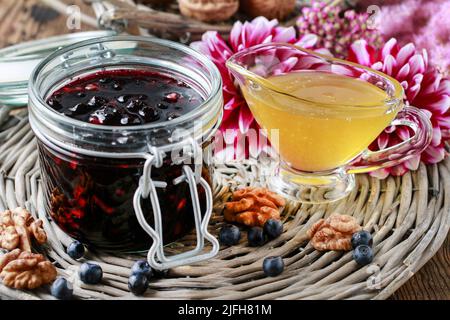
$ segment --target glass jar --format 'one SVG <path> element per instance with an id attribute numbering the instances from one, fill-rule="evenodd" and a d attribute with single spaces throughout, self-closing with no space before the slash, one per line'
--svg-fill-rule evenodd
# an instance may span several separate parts
<path id="1" fill-rule="evenodd" d="M 56 224 L 69 235 L 100 250 L 116 251 L 133 251 L 147 248 L 152 243 L 148 258 L 153 268 L 164 269 L 212 257 L 218 250 L 217 240 L 207 232 L 207 225 L 212 211 L 211 170 L 207 149 L 221 121 L 223 104 L 220 74 L 214 64 L 201 54 L 181 44 L 152 38 L 128 36 L 110 36 L 80 42 L 56 51 L 41 62 L 33 72 L 29 85 L 29 116 L 32 129 L 37 137 L 46 209 Z M 173 120 L 132 126 L 111 126 L 90 124 L 64 115 L 51 108 L 46 101 L 53 92 L 73 81 L 106 70 L 151 70 L 184 81 L 198 92 L 205 100 L 191 111 Z M 169 257 L 164 256 L 163 244 L 176 240 L 192 230 L 195 224 L 197 235 L 197 247 L 192 251 Z M 211 252 L 203 253 L 204 238 L 213 244 Z"/>

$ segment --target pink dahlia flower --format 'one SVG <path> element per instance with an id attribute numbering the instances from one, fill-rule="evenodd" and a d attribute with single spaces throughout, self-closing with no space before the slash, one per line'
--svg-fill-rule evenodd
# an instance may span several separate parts
<path id="1" fill-rule="evenodd" d="M 250 128 L 255 129 L 259 128 L 250 111 L 239 89 L 235 84 L 233 77 L 226 67 L 226 61 L 235 53 L 247 48 L 258 44 L 274 42 L 279 42 L 295 44 L 305 48 L 313 48 L 317 42 L 317 37 L 311 34 L 301 37 L 297 37 L 295 27 L 283 27 L 279 25 L 277 20 L 269 20 L 264 17 L 258 17 L 250 22 L 236 22 L 231 30 L 228 43 L 216 31 L 209 31 L 203 34 L 201 41 L 191 43 L 191 47 L 204 54 L 210 58 L 218 68 L 221 74 L 223 83 L 224 107 L 224 116 L 220 129 L 225 135 L 227 142 L 234 141 L 234 157 L 238 159 L 248 155 L 249 150 L 252 156 L 256 156 L 259 152 L 264 150 L 269 151 L 264 141 L 253 151 L 248 149 L 248 145 L 243 149 L 237 142 L 240 136 L 245 135 Z"/>
<path id="2" fill-rule="evenodd" d="M 397 175 L 402 175 L 408 170 L 417 170 L 420 160 L 428 164 L 440 162 L 445 156 L 444 141 L 450 138 L 450 78 L 444 76 L 435 68 L 429 64 L 426 50 L 418 51 L 412 43 L 400 47 L 395 39 L 391 39 L 380 49 L 376 49 L 369 45 L 363 40 L 357 41 L 350 47 L 348 60 L 364 65 L 383 72 L 398 80 L 405 90 L 405 103 L 416 107 L 426 112 L 430 117 L 433 127 L 433 134 L 432 141 L 428 148 L 420 155 L 399 165 L 390 168 L 374 171 L 372 175 L 383 178 L 390 174 Z M 402 126 L 392 127 L 386 128 L 372 145 L 371 149 L 379 150 L 396 144 L 409 138 L 411 133 L 408 128 Z"/>

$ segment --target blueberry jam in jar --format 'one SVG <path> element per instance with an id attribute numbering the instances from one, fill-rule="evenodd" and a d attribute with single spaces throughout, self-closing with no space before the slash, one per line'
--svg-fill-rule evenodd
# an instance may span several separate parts
<path id="1" fill-rule="evenodd" d="M 139 70 L 114 70 L 99 72 L 69 83 L 51 94 L 47 102 L 53 109 L 69 117 L 93 124 L 117 126 L 138 125 L 146 123 L 169 121 L 189 112 L 204 101 L 202 96 L 194 89 L 184 82 L 158 73 Z"/>
<path id="2" fill-rule="evenodd" d="M 50 151 L 40 145 L 41 164 L 48 175 L 47 186 L 50 191 L 50 214 L 63 230 L 98 247 L 107 246 L 109 242 L 147 244 L 146 235 L 134 217 L 132 199 L 142 172 L 143 160 L 135 159 L 118 160 L 112 159 L 101 160 L 94 157 L 81 157 L 77 154 L 67 157 Z M 170 121 L 190 111 L 203 102 L 201 95 L 186 83 L 158 73 L 135 70 L 115 70 L 99 72 L 70 82 L 51 94 L 46 103 L 59 113 L 75 119 L 97 125 L 109 125 L 116 126 L 137 125 L 154 122 Z M 173 241 L 191 230 L 193 226 L 192 204 L 189 200 L 188 185 L 175 186 L 170 184 L 164 189 L 160 189 L 158 195 L 161 202 L 161 212 L 171 212 L 164 224 L 163 233 L 165 242 Z M 154 173 L 154 180 L 172 180 L 181 175 L 181 165 L 172 166 L 166 161 L 165 165 Z M 151 212 L 150 202 L 144 201 L 142 205 L 145 212 Z M 205 208 L 203 189 L 199 189 L 201 207 Z"/>
<path id="3" fill-rule="evenodd" d="M 207 149 L 221 121 L 222 109 L 221 81 L 218 71 L 210 61 L 190 48 L 168 41 L 128 36 L 115 36 L 85 41 L 57 51 L 44 60 L 35 70 L 30 81 L 30 124 L 37 137 L 43 190 L 43 205 L 52 220 L 67 234 L 98 250 L 115 251 L 135 251 L 170 243 L 193 230 L 197 220 L 197 235 L 209 239 L 216 251 L 216 241 L 200 227 L 211 214 L 211 168 Z M 183 264 L 183 259 L 167 258 L 156 252 L 154 265 L 158 268 Z"/>

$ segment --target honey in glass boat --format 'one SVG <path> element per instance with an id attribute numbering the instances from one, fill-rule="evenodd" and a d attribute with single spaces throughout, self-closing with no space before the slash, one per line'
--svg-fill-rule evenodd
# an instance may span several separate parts
<path id="1" fill-rule="evenodd" d="M 418 109 L 403 103 L 403 89 L 398 81 L 378 71 L 357 64 L 323 55 L 293 45 L 281 43 L 267 43 L 248 48 L 233 55 L 227 62 L 227 66 L 239 85 L 250 108 L 259 125 L 266 130 L 268 137 L 280 158 L 279 164 L 268 181 L 271 189 L 293 200 L 309 203 L 324 203 L 338 200 L 346 196 L 354 189 L 355 183 L 354 173 L 368 172 L 398 164 L 420 154 L 431 142 L 431 124 L 428 117 Z M 411 134 L 410 138 L 397 145 L 378 151 L 372 151 L 367 148 L 387 126 L 409 126 Z"/>
<path id="2" fill-rule="evenodd" d="M 248 85 L 242 88 L 244 95 L 253 114 L 260 126 L 267 130 L 270 138 L 270 133 L 274 129 L 278 130 L 279 137 L 271 141 L 283 160 L 293 168 L 298 170 L 311 172 L 331 170 L 347 163 L 364 150 L 395 117 L 398 110 L 389 110 L 385 102 L 389 97 L 384 91 L 368 82 L 342 75 L 318 71 L 300 71 L 279 75 L 272 76 L 267 79 L 274 90 L 248 90 Z"/>

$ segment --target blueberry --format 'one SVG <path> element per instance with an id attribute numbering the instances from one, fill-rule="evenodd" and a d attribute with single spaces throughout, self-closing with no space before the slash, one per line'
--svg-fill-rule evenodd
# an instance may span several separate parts
<path id="1" fill-rule="evenodd" d="M 373 252 L 372 248 L 367 245 L 359 245 L 354 249 L 353 254 L 353 258 L 357 264 L 363 266 L 371 263 L 373 259 Z"/>
<path id="2" fill-rule="evenodd" d="M 142 101 L 138 99 L 132 99 L 127 103 L 126 108 L 127 110 L 131 112 L 137 112 L 147 106 L 147 104 Z"/>
<path id="3" fill-rule="evenodd" d="M 79 272 L 80 280 L 85 283 L 88 284 L 99 284 L 102 279 L 103 273 L 101 268 L 99 265 L 91 263 L 83 263 L 80 267 Z"/>
<path id="4" fill-rule="evenodd" d="M 68 300 L 72 299 L 73 295 L 73 289 L 72 284 L 62 277 L 58 277 L 53 283 L 51 286 L 51 294 L 58 299 L 63 300 Z"/>
<path id="5" fill-rule="evenodd" d="M 284 263 L 281 257 L 279 256 L 273 256 L 269 257 L 266 257 L 263 262 L 263 270 L 266 276 L 273 277 L 274 277 L 282 273 L 284 269 Z"/>
<path id="6" fill-rule="evenodd" d="M 61 105 L 59 101 L 53 98 L 51 98 L 47 100 L 48 105 L 52 107 L 54 110 L 58 110 L 62 109 L 63 106 Z"/>
<path id="7" fill-rule="evenodd" d="M 159 111 L 155 108 L 151 106 L 146 106 L 139 110 L 138 114 L 144 118 L 146 122 L 151 122 L 156 120 L 159 119 Z"/>
<path id="8" fill-rule="evenodd" d="M 83 103 L 79 103 L 74 106 L 68 109 L 67 115 L 71 116 L 76 115 L 81 115 L 86 113 L 90 110 L 89 106 Z"/>
<path id="9" fill-rule="evenodd" d="M 106 106 L 97 110 L 93 113 L 90 115 L 89 122 L 97 124 L 114 124 L 116 119 L 120 117 L 120 115 L 117 110 L 114 106 Z"/>
<path id="10" fill-rule="evenodd" d="M 93 96 L 88 102 L 87 105 L 90 107 L 101 107 L 107 103 L 107 100 L 105 98 L 97 96 Z"/>
<path id="11" fill-rule="evenodd" d="M 166 119 L 170 121 L 181 116 L 181 114 L 177 112 L 169 112 L 167 115 Z"/>
<path id="12" fill-rule="evenodd" d="M 129 99 L 129 95 L 119 95 L 121 96 L 117 96 L 116 99 L 119 103 L 124 103 Z"/>
<path id="13" fill-rule="evenodd" d="M 271 239 L 274 239 L 278 237 L 282 234 L 283 230 L 283 225 L 281 221 L 273 219 L 268 219 L 264 225 L 264 230 L 265 234 Z"/>
<path id="14" fill-rule="evenodd" d="M 137 274 L 139 273 L 143 274 L 149 279 L 152 277 L 153 273 L 152 269 L 146 260 L 137 260 L 133 265 L 131 269 L 131 274 Z"/>
<path id="15" fill-rule="evenodd" d="M 114 81 L 112 85 L 112 88 L 117 91 L 122 90 L 122 87 L 118 82 Z"/>
<path id="16" fill-rule="evenodd" d="M 168 109 L 168 105 L 162 103 L 158 103 L 157 106 L 159 109 Z"/>
<path id="17" fill-rule="evenodd" d="M 123 125 L 127 125 L 129 121 L 129 117 L 127 116 L 125 116 L 120 119 L 120 123 Z"/>
<path id="18" fill-rule="evenodd" d="M 254 247 L 261 246 L 266 242 L 266 237 L 264 233 L 262 228 L 258 227 L 252 227 L 252 228 L 248 230 L 248 236 L 247 234 L 248 241 L 250 246 Z"/>
<path id="19" fill-rule="evenodd" d="M 138 117 L 129 117 L 128 119 L 128 123 L 135 124 L 133 125 L 139 124 L 143 123 L 142 122 L 140 118 Z"/>
<path id="20" fill-rule="evenodd" d="M 233 225 L 226 225 L 221 228 L 221 229 L 219 233 L 219 240 L 222 245 L 229 246 L 236 245 L 239 241 L 241 237 L 241 233 L 238 227 Z"/>
<path id="21" fill-rule="evenodd" d="M 133 274 L 129 277 L 128 282 L 128 286 L 130 291 L 135 295 L 141 295 L 147 290 L 149 283 L 148 278 L 142 273 L 136 273 L 138 274 Z"/>
<path id="22" fill-rule="evenodd" d="M 82 258 L 85 252 L 85 248 L 82 243 L 81 243 L 78 241 L 73 241 L 67 248 L 66 252 L 71 258 L 76 260 Z"/>
<path id="23" fill-rule="evenodd" d="M 8 250 L 1 248 L 0 249 L 0 257 L 8 253 Z"/>
<path id="24" fill-rule="evenodd" d="M 352 235 L 351 242 L 353 249 L 360 245 L 366 245 L 371 247 L 373 244 L 373 239 L 370 233 L 364 230 L 356 232 Z"/>

